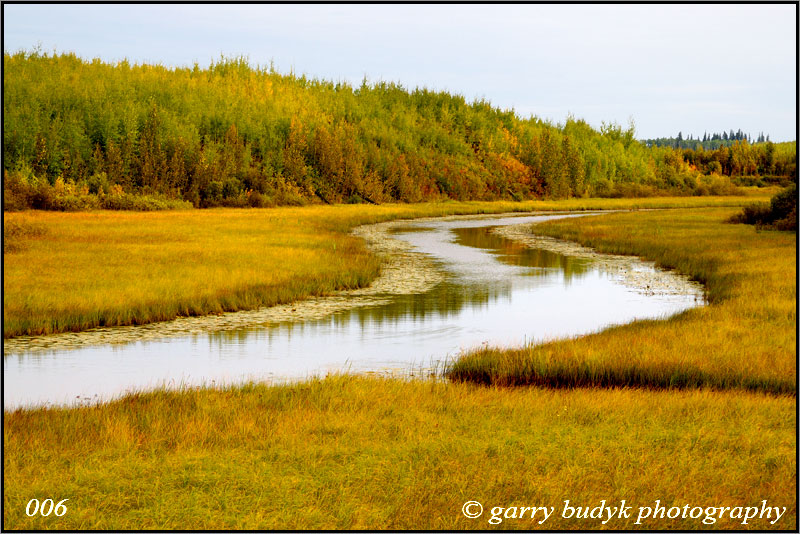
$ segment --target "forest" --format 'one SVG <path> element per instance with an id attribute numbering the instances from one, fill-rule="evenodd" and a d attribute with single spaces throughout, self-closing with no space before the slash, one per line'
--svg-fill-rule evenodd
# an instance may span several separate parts
<path id="1" fill-rule="evenodd" d="M 380 81 L 357 86 L 278 72 L 272 67 L 252 66 L 246 58 L 222 58 L 205 69 L 198 65 L 182 68 L 82 59 L 71 53 L 49 54 L 36 50 L 4 54 L 3 147 L 4 211 L 32 208 L 57 210 L 106 209 L 158 209 L 188 207 L 301 205 L 311 203 L 373 203 L 445 200 L 518 200 L 539 198 L 679 196 L 736 193 L 736 186 L 796 182 L 796 143 L 751 142 L 744 137 L 712 150 L 663 146 L 637 141 L 633 125 L 603 124 L 599 131 L 576 117 L 557 124 L 534 117 L 521 118 L 512 110 L 500 110 L 485 100 L 468 101 L 460 95 Z"/>
<path id="2" fill-rule="evenodd" d="M 753 135 L 744 132 L 740 129 L 735 132 L 731 128 L 730 132 L 712 133 L 705 132 L 702 138 L 695 138 L 691 133 L 687 139 L 680 131 L 676 137 L 649 139 L 642 140 L 648 146 L 669 146 L 673 148 L 681 148 L 698 149 L 701 147 L 706 150 L 714 150 L 723 147 L 729 147 L 741 141 L 747 141 L 750 143 L 766 143 L 771 142 L 768 134 L 760 133 L 753 142 Z"/>

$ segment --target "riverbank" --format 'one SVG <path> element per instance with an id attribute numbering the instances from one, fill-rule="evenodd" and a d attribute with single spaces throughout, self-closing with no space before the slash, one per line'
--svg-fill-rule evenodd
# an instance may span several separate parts
<path id="1" fill-rule="evenodd" d="M 99 327 L 137 325 L 293 303 L 303 299 L 367 287 L 380 274 L 381 260 L 367 250 L 364 241 L 349 233 L 356 226 L 397 219 L 463 214 L 571 210 L 669 208 L 709 206 L 741 206 L 768 197 L 751 196 L 745 197 L 696 197 L 624 199 L 574 199 L 562 201 L 510 202 L 452 202 L 403 205 L 317 206 L 255 210 L 225 209 L 146 213 L 91 212 L 87 213 L 20 212 L 3 214 L 5 227 L 15 229 L 13 236 L 4 231 L 4 338 L 83 331 Z"/>
<path id="2" fill-rule="evenodd" d="M 411 252 L 407 243 L 390 237 L 390 231 L 398 222 L 388 222 L 359 226 L 353 231 L 353 235 L 364 240 L 368 252 L 376 256 L 381 262 L 380 274 L 365 288 L 337 291 L 333 295 L 306 298 L 295 302 L 259 308 L 251 311 L 225 312 L 194 317 L 184 317 L 137 326 L 120 326 L 88 329 L 84 331 L 35 336 L 19 336 L 4 340 L 4 353 L 9 354 L 20 352 L 41 352 L 84 348 L 88 345 L 118 344 L 149 341 L 168 337 L 185 336 L 275 325 L 279 323 L 318 320 L 344 310 L 387 303 L 393 295 L 420 293 L 428 290 L 442 279 L 443 275 L 424 255 Z"/>

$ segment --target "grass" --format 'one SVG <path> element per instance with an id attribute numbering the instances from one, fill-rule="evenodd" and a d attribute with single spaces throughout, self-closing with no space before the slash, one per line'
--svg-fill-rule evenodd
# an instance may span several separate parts
<path id="1" fill-rule="evenodd" d="M 621 199 L 578 199 L 548 202 L 451 202 L 408 205 L 354 206 L 321 206 L 256 210 L 226 209 L 140 213 L 120 212 L 57 213 L 33 211 L 4 214 L 3 336 L 8 337 L 84 330 L 99 326 L 137 325 L 180 317 L 252 309 L 367 285 L 379 272 L 380 264 L 349 231 L 356 225 L 396 218 L 515 211 L 692 207 L 708 205 L 742 206 L 758 196 Z"/>
<path id="2" fill-rule="evenodd" d="M 534 232 L 572 240 L 610 253 L 639 255 L 689 275 L 705 284 L 710 306 L 693 309 L 665 321 L 640 321 L 581 338 L 510 350 L 480 349 L 456 361 L 449 373 L 450 379 L 502 385 L 541 385 L 550 387 L 619 386 L 666 388 L 706 386 L 721 389 L 738 388 L 770 392 L 797 394 L 796 342 L 796 234 L 788 232 L 759 232 L 751 227 L 723 223 L 735 210 L 714 208 L 674 212 L 649 212 L 613 214 L 581 220 L 554 221 L 535 226 Z"/>
<path id="3" fill-rule="evenodd" d="M 573 506 L 614 505 L 624 498 L 630 506 L 653 506 L 655 499 L 671 506 L 760 506 L 762 500 L 788 510 L 780 522 L 719 520 L 712 528 L 796 529 L 796 408 L 795 397 L 701 390 L 661 392 L 630 389 L 582 389 L 492 388 L 432 381 L 404 381 L 353 377 L 331 377 L 290 386 L 254 385 L 224 390 L 164 391 L 133 395 L 100 407 L 22 411 L 4 414 L 4 528 L 14 529 L 486 529 L 492 506 L 561 506 L 568 498 Z M 545 525 L 509 518 L 496 528 L 602 528 L 600 520 L 563 519 L 554 514 Z M 696 519 L 660 519 L 635 525 L 633 520 L 613 519 L 604 528 L 693 529 L 705 527 Z M 64 517 L 28 518 L 24 511 L 29 498 L 69 498 Z M 481 519 L 466 519 L 460 509 L 469 500 L 481 501 L 486 511 Z"/>
<path id="4" fill-rule="evenodd" d="M 537 231 L 573 239 L 612 252 L 641 254 L 691 274 L 706 283 L 711 304 L 666 321 L 646 321 L 589 336 L 520 350 L 476 352 L 455 364 L 478 371 L 457 381 L 407 380 L 336 376 L 283 386 L 250 384 L 238 387 L 138 393 L 94 407 L 27 409 L 4 412 L 4 529 L 574 529 L 797 529 L 796 280 L 796 235 L 722 223 L 735 210 L 718 208 L 617 214 L 539 225 Z M 116 294 L 119 305 L 131 307 L 122 290 L 141 273 L 155 273 L 138 283 L 153 294 L 178 296 L 155 291 L 164 276 L 176 286 L 205 269 L 210 278 L 201 286 L 210 290 L 247 277 L 235 269 L 256 261 L 250 279 L 287 280 L 295 293 L 365 283 L 378 267 L 348 232 L 353 225 L 388 218 L 478 211 L 631 207 L 633 200 L 595 200 L 532 204 L 457 204 L 132 214 L 13 214 L 15 252 L 6 255 L 5 289 L 13 288 L 27 258 L 27 277 L 34 280 L 59 279 L 65 300 L 74 298 L 68 282 L 79 278 L 66 268 L 43 271 L 46 264 L 80 257 L 102 300 Z M 764 500 L 787 511 L 776 524 L 758 518 L 745 525 L 727 515 L 710 525 L 688 518 L 646 520 L 635 525 L 638 506 L 654 506 L 656 500 L 669 507 L 759 507 Z M 564 519 L 559 515 L 566 499 L 575 507 L 617 506 L 621 499 L 633 507 L 631 519 Z M 556 512 L 543 524 L 516 517 L 489 525 L 492 507 L 553 506 Z M 70 499 L 63 517 L 26 517 L 24 508 L 31 498 Z M 734 205 L 751 199 L 646 199 L 647 207 L 713 204 Z M 467 519 L 460 510 L 466 501 L 480 501 L 486 510 L 480 519 Z M 182 247 L 202 256 L 203 262 L 190 262 L 178 255 Z M 292 286 L 301 271 L 315 284 Z M 52 290 L 33 284 L 30 298 Z M 513 383 L 568 387 L 502 387 Z M 102 262 L 120 256 L 114 270 Z"/>

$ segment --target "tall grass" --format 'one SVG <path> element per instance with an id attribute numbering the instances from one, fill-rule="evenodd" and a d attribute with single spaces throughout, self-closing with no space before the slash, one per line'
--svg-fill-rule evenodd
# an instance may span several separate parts
<path id="1" fill-rule="evenodd" d="M 627 214 L 614 214 L 582 220 L 553 221 L 533 227 L 534 232 L 575 241 L 609 253 L 639 255 L 686 274 L 706 285 L 709 306 L 690 310 L 666 321 L 641 321 L 578 339 L 508 350 L 487 348 L 471 352 L 455 362 L 447 375 L 454 380 L 503 385 L 539 385 L 551 387 L 620 387 L 675 388 L 696 387 L 731 388 L 797 394 L 796 340 L 796 234 L 785 232 L 760 232 L 750 227 L 725 223 L 733 211 L 725 208 Z"/>
<path id="2" fill-rule="evenodd" d="M 4 528 L 9 529 L 487 529 L 492 506 L 562 506 L 568 498 L 573 506 L 615 505 L 623 498 L 632 506 L 652 506 L 656 499 L 671 506 L 760 506 L 762 500 L 788 509 L 780 522 L 720 520 L 710 528 L 796 529 L 796 398 L 736 392 L 687 391 L 498 389 L 439 382 L 333 377 L 290 386 L 254 385 L 230 389 L 136 394 L 96 408 L 21 410 L 4 414 Z M 697 520 L 664 518 L 635 526 L 634 519 L 615 519 L 603 526 L 600 519 L 570 520 L 555 514 L 544 524 L 507 518 L 497 529 L 708 529 Z M 31 498 L 69 498 L 64 517 L 26 517 L 25 506 Z M 471 499 L 484 504 L 483 517 L 469 520 L 461 514 L 462 505 Z"/>
<path id="3" fill-rule="evenodd" d="M 379 274 L 380 259 L 371 255 L 349 232 L 355 225 L 405 217 L 535 210 L 666 207 L 708 205 L 742 205 L 746 199 L 738 197 L 634 199 L 579 199 L 545 202 L 449 202 L 412 205 L 352 206 L 314 206 L 263 210 L 229 209 L 141 213 L 117 212 L 59 213 L 33 211 L 4 214 L 4 242 L 11 242 L 13 250 L 4 250 L 3 337 L 81 330 L 99 326 L 136 325 L 178 317 L 250 309 L 366 285 Z M 13 228 L 42 228 L 45 232 L 19 233 Z"/>

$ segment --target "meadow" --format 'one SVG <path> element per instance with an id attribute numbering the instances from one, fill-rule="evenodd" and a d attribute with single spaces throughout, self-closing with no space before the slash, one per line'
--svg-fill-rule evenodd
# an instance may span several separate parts
<path id="1" fill-rule="evenodd" d="M 660 520 L 635 525 L 633 520 L 614 519 L 605 528 L 679 529 L 717 528 L 796 529 L 796 397 L 700 390 L 660 392 L 632 389 L 577 389 L 505 388 L 427 381 L 405 381 L 352 377 L 331 377 L 291 386 L 252 385 L 235 389 L 145 393 L 99 407 L 22 411 L 4 415 L 4 527 L 23 529 L 482 529 L 494 527 L 487 522 L 490 506 L 560 506 L 567 498 L 575 506 L 616 505 L 621 498 L 636 506 L 652 506 L 655 500 L 681 506 L 757 506 L 766 498 L 771 506 L 787 506 L 786 516 L 773 526 L 763 519 L 744 526 L 728 518 L 707 527 L 692 519 Z M 555 515 L 544 525 L 508 518 L 497 529 L 602 528 L 601 520 L 566 520 Z M 26 517 L 25 504 L 33 498 L 70 499 L 63 517 Z M 480 519 L 466 519 L 461 506 L 471 500 L 481 502 L 486 510 Z"/>
<path id="2" fill-rule="evenodd" d="M 59 294 L 87 306 L 113 300 L 122 311 L 136 309 L 125 288 L 132 283 L 166 308 L 215 288 L 206 301 L 223 303 L 241 293 L 266 302 L 366 284 L 381 266 L 348 232 L 353 225 L 399 217 L 530 210 L 641 208 L 696 208 L 624 213 L 537 225 L 535 231 L 581 242 L 609 252 L 641 255 L 695 277 L 707 286 L 709 305 L 665 321 L 645 321 L 581 338 L 521 349 L 477 351 L 456 362 L 446 376 L 416 381 L 336 375 L 285 386 L 252 384 L 229 388 L 141 392 L 96 407 L 27 409 L 4 413 L 4 528 L 29 529 L 344 529 L 701 529 L 796 529 L 796 235 L 724 222 L 753 198 L 582 200 L 547 202 L 314 207 L 255 210 L 69 214 L 30 212 L 3 215 L 6 226 L 14 228 L 13 253 L 6 254 L 5 290 L 30 279 L 30 310 L 39 298 L 39 312 L 15 324 L 87 327 L 92 321 L 47 318 L 46 295 Z M 643 520 L 564 519 L 559 513 L 567 498 L 573 506 L 617 505 L 622 498 L 632 506 L 726 507 L 770 505 L 787 508 L 778 523 L 723 517 L 710 525 L 688 518 Z M 556 511 L 544 524 L 514 517 L 490 525 L 491 507 L 553 506 Z M 25 505 L 32 498 L 70 499 L 63 517 L 26 517 Z M 59 250 L 88 270 L 84 287 L 78 284 L 71 269 L 43 270 Z M 484 515 L 470 520 L 461 513 L 465 501 L 482 502 Z M 4 322 L 9 323 L 8 303 L 26 302 L 27 296 L 4 293 Z M 247 283 L 267 274 L 272 281 L 247 294 Z M 208 255 L 195 264 L 179 251 Z M 278 293 L 281 283 L 296 293 Z M 246 261 L 262 262 L 247 271 Z M 116 256 L 112 269 L 103 263 Z"/>

